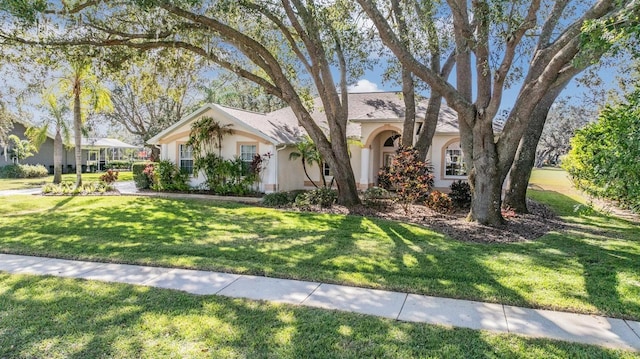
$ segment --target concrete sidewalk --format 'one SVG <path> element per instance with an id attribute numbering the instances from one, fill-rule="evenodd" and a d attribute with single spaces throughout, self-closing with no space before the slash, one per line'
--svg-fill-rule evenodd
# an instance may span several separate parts
<path id="1" fill-rule="evenodd" d="M 547 338 L 640 352 L 640 322 L 598 316 L 530 309 L 498 304 L 468 301 L 320 283 L 204 271 L 88 262 L 36 257 L 0 254 L 0 271 L 29 274 L 79 278 L 111 282 L 117 282 L 179 290 L 201 295 L 219 295 L 285 303 L 371 315 L 403 321 L 418 322 L 518 334 L 535 337 Z"/>

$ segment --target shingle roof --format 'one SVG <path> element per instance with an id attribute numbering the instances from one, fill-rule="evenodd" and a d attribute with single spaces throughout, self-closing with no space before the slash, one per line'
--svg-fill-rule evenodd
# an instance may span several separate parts
<path id="1" fill-rule="evenodd" d="M 207 108 L 216 108 L 230 116 L 237 122 L 244 124 L 250 129 L 265 138 L 280 144 L 292 144 L 298 141 L 306 132 L 300 125 L 296 116 L 292 109 L 288 107 L 268 113 L 260 113 L 214 104 L 208 104 L 171 126 L 152 138 L 149 142 L 156 141 L 178 127 L 200 115 Z M 405 110 L 401 92 L 371 92 L 369 93 L 355 93 L 349 94 L 349 122 L 347 128 L 347 137 L 359 138 L 361 134 L 360 122 L 375 121 L 384 121 L 403 122 Z M 435 131 L 449 133 L 458 131 L 457 116 L 454 110 L 442 103 L 439 122 Z M 322 129 L 328 132 L 328 125 L 320 98 L 316 98 L 311 116 Z M 416 117 L 423 120 L 426 112 L 427 100 L 423 99 L 416 105 Z"/>
<path id="2" fill-rule="evenodd" d="M 347 130 L 347 136 L 352 137 L 360 137 L 360 127 L 359 122 L 376 121 L 387 120 L 400 122 L 404 120 L 405 112 L 404 102 L 402 98 L 402 93 L 396 92 L 370 92 L 368 93 L 353 93 L 349 94 L 349 124 Z M 455 111 L 443 103 L 441 106 L 440 115 L 436 131 L 444 133 L 453 133 L 458 132 L 457 115 Z M 298 121 L 290 106 L 267 114 L 267 116 L 272 117 L 277 121 L 293 126 L 298 124 Z M 311 114 L 314 119 L 323 129 L 328 131 L 328 125 L 324 113 L 320 99 L 314 99 L 315 109 Z M 424 119 L 427 107 L 428 99 L 423 99 L 416 104 L 416 117 L 420 119 Z"/>

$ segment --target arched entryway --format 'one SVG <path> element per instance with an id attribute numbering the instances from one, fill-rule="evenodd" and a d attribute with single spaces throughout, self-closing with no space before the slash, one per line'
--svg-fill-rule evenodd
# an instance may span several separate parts
<path id="1" fill-rule="evenodd" d="M 379 128 L 370 134 L 362 150 L 361 161 L 361 170 L 360 187 L 364 189 L 377 184 L 377 179 L 378 171 L 383 167 L 389 165 L 395 154 L 401 141 L 401 130 L 394 126 L 387 125 Z"/>

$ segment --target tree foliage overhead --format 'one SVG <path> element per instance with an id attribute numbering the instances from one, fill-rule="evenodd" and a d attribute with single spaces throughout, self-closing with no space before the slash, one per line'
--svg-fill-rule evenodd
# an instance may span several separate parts
<path id="1" fill-rule="evenodd" d="M 177 121 L 194 108 L 198 100 L 195 95 L 199 93 L 198 89 L 204 76 L 205 61 L 187 51 L 172 49 L 157 49 L 135 57 L 121 65 L 122 69 L 111 73 L 109 77 L 114 86 L 111 95 L 114 110 L 104 116 L 113 122 L 122 126 L 129 132 L 137 137 L 138 141 L 144 143 L 150 138 Z"/>
<path id="2" fill-rule="evenodd" d="M 577 187 L 594 196 L 616 200 L 638 212 L 640 208 L 640 145 L 640 87 L 627 96 L 624 102 L 605 107 L 599 116 L 597 122 L 590 124 L 578 131 L 571 141 L 571 150 L 563 162 L 563 166 L 569 173 Z"/>
<path id="3" fill-rule="evenodd" d="M 43 21 L 52 26 L 64 26 L 63 30 L 34 32 L 32 27 L 23 32 L 16 26 L 2 33 L 0 37 L 14 41 L 37 44 L 43 41 L 50 45 L 90 45 L 94 47 L 114 47 L 123 46 L 144 50 L 159 48 L 178 48 L 190 51 L 218 66 L 263 87 L 268 94 L 278 97 L 289 105 L 328 163 L 335 171 L 335 178 L 340 192 L 339 201 L 347 205 L 359 202 L 355 180 L 348 156 L 346 130 L 348 109 L 347 84 L 364 72 L 369 54 L 367 39 L 361 36 L 360 21 L 350 0 L 336 0 L 319 2 L 294 0 L 268 1 L 175 1 L 132 0 L 118 3 L 103 1 L 50 3 L 50 8 L 42 12 Z M 328 130 L 326 134 L 310 115 L 314 107 L 310 101 L 314 93 L 319 97 L 319 104 L 327 118 Z M 15 24 L 18 11 L 11 11 L 8 21 Z"/>

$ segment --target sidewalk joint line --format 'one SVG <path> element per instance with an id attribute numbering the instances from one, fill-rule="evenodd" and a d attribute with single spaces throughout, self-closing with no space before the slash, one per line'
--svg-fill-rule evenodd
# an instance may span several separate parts
<path id="1" fill-rule="evenodd" d="M 244 275 L 240 275 L 230 283 L 220 289 L 213 294 L 216 295 L 222 291 L 227 288 L 240 279 L 241 278 L 246 276 Z M 207 271 L 208 273 L 215 274 L 223 274 L 223 273 L 208 271 Z"/>
<path id="2" fill-rule="evenodd" d="M 507 333 L 512 333 L 510 328 L 509 325 L 508 316 L 507 318 L 505 304 L 501 303 L 501 306 L 503 311 L 503 315 L 504 317 L 507 330 Z"/>
<path id="3" fill-rule="evenodd" d="M 631 331 L 631 332 L 635 334 L 636 338 L 637 336 L 639 340 L 640 338 L 640 333 L 635 331 L 631 326 L 626 319 L 623 319 L 624 322 Z"/>
<path id="4" fill-rule="evenodd" d="M 405 295 L 405 297 L 403 301 L 402 305 L 398 314 L 395 319 L 397 320 L 395 321 L 399 321 L 399 318 L 402 313 L 403 310 L 405 305 L 408 298 L 409 293 L 404 293 Z"/>
<path id="5" fill-rule="evenodd" d="M 308 298 L 312 296 L 323 283 L 319 283 L 304 299 L 300 302 L 300 305 L 302 305 Z"/>

